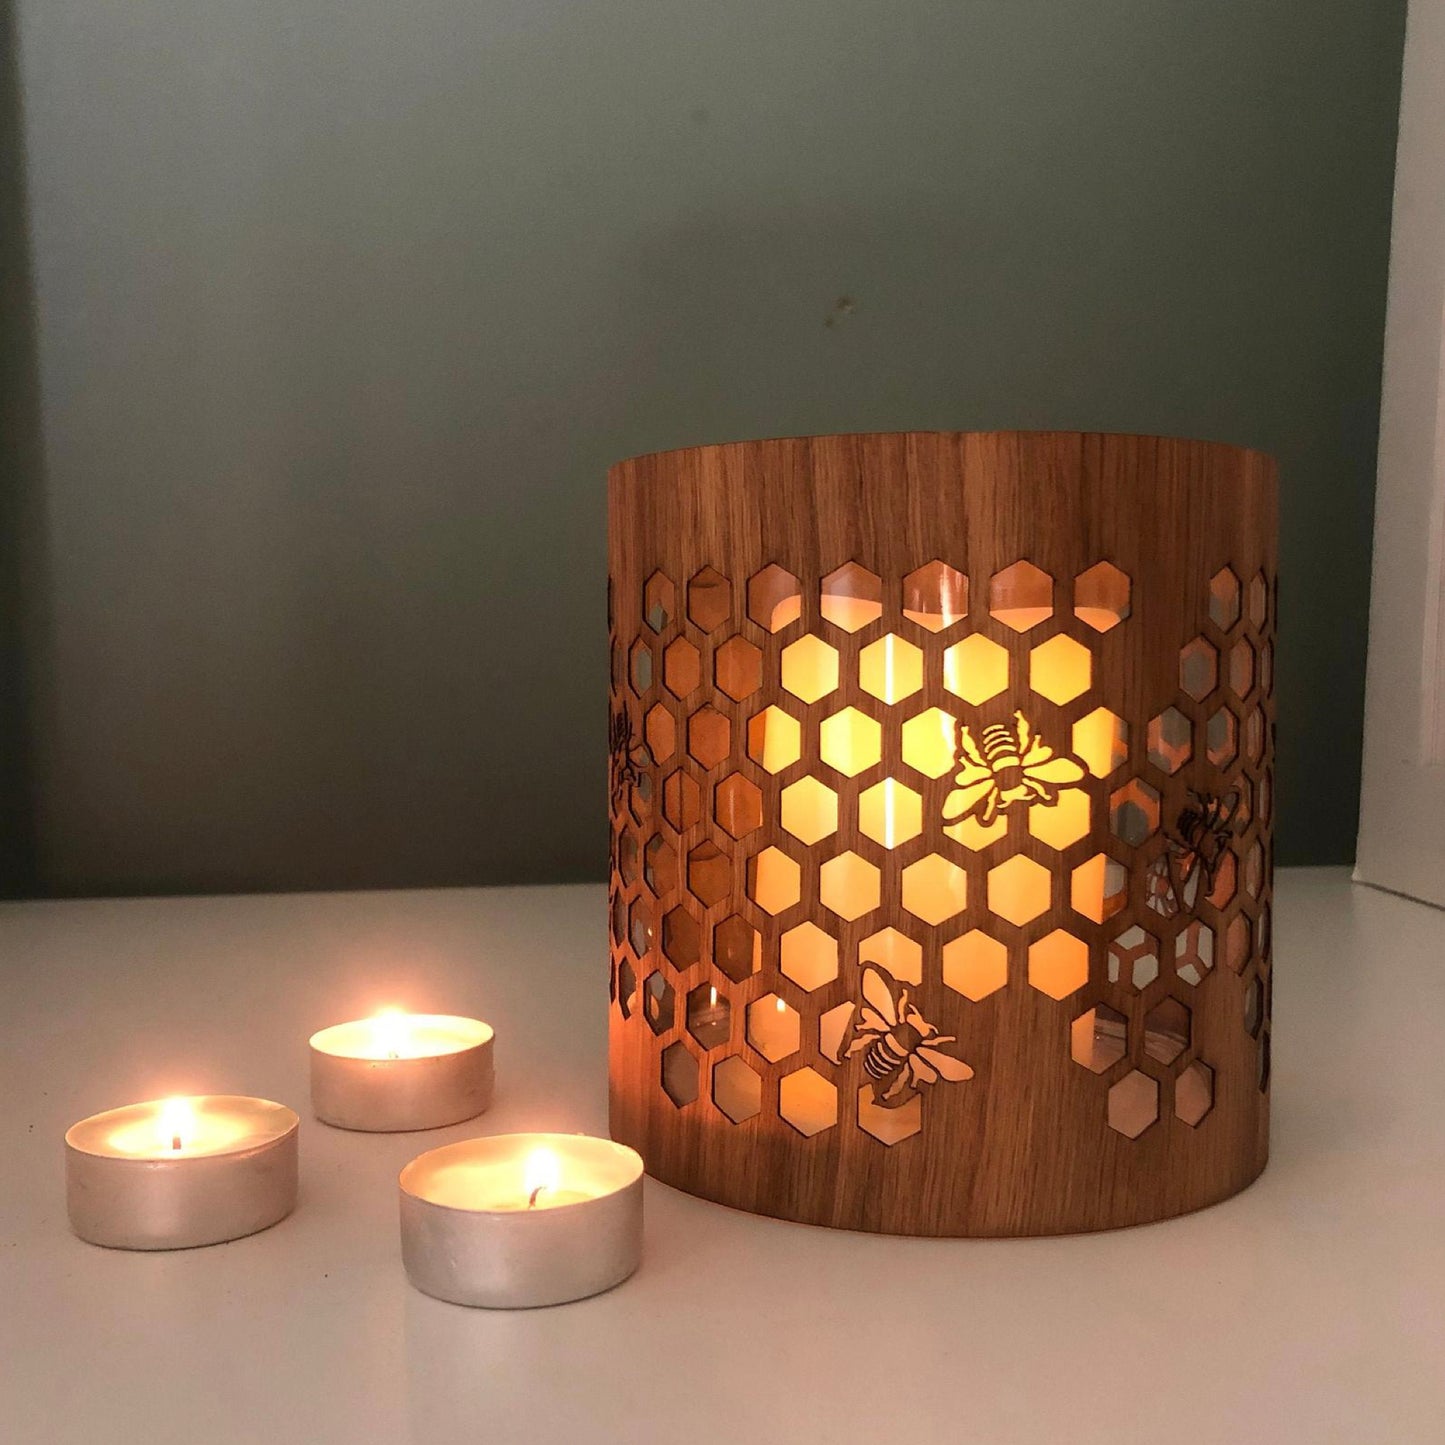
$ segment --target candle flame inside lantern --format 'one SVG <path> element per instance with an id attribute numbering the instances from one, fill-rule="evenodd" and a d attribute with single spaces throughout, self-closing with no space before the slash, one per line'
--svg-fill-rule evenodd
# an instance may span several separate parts
<path id="1" fill-rule="evenodd" d="M 374 1036 L 378 1052 L 384 1057 L 390 1059 L 399 1059 L 408 1039 L 407 1015 L 399 1008 L 388 1008 L 379 1012 L 372 1020 Z"/>
<path id="2" fill-rule="evenodd" d="M 193 1141 L 197 1131 L 196 1113 L 191 1100 L 180 1097 L 171 1097 L 162 1102 L 157 1121 L 157 1130 L 165 1146 L 172 1151 L 180 1151 L 189 1143 Z"/>
<path id="3" fill-rule="evenodd" d="M 541 1194 L 545 1191 L 556 1191 L 560 1176 L 560 1161 L 552 1149 L 536 1148 L 527 1155 L 524 1166 L 524 1188 L 528 1197 L 528 1208 L 535 1207 Z"/>

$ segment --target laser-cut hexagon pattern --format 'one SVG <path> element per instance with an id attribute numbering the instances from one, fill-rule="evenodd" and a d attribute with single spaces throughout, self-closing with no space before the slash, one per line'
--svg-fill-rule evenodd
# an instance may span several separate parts
<path id="1" fill-rule="evenodd" d="M 645 898 L 637 898 L 630 904 L 628 919 L 628 940 L 632 951 L 639 960 L 646 958 L 652 947 L 654 928 L 654 918 L 651 906 Z"/>
<path id="2" fill-rule="evenodd" d="M 1157 790 L 1140 778 L 1133 778 L 1110 796 L 1110 830 L 1120 841 L 1132 847 L 1140 847 L 1158 830 L 1160 822 L 1160 796 Z"/>
<path id="3" fill-rule="evenodd" d="M 676 721 L 670 710 L 663 703 L 657 703 L 649 710 L 644 721 L 644 739 L 653 760 L 659 764 L 667 761 L 676 749 Z"/>
<path id="4" fill-rule="evenodd" d="M 1243 874 L 1243 884 L 1246 894 L 1253 899 L 1259 898 L 1263 885 L 1264 863 L 1262 847 L 1257 839 L 1251 843 L 1245 856 Z"/>
<path id="5" fill-rule="evenodd" d="M 1179 1000 L 1166 997 L 1147 1012 L 1144 1021 L 1144 1051 L 1148 1057 L 1164 1065 L 1172 1064 L 1191 1044 L 1191 1010 Z"/>
<path id="6" fill-rule="evenodd" d="M 824 720 L 819 729 L 819 752 L 824 763 L 847 776 L 852 777 L 876 765 L 882 757 L 881 728 L 877 721 L 855 708 L 848 707 Z"/>
<path id="7" fill-rule="evenodd" d="M 957 720 L 949 713 L 936 707 L 931 707 L 904 722 L 901 730 L 902 760 L 906 766 L 930 778 L 938 778 L 955 769 L 957 753 Z"/>
<path id="8" fill-rule="evenodd" d="M 873 933 L 858 946 L 858 965 L 874 964 L 901 982 L 921 984 L 923 975 L 923 951 L 920 944 L 898 929 L 890 926 Z"/>
<path id="9" fill-rule="evenodd" d="M 967 903 L 967 876 L 964 870 L 950 860 L 938 854 L 929 854 L 904 868 L 901 877 L 901 901 L 905 910 L 926 923 L 938 925 L 963 910 Z"/>
<path id="10" fill-rule="evenodd" d="M 1131 615 L 1131 583 L 1126 574 L 1108 562 L 1101 562 L 1076 576 L 1074 590 L 1074 611 L 1076 616 L 1088 626 L 1101 633 L 1109 631 Z"/>
<path id="11" fill-rule="evenodd" d="M 761 968 L 761 939 L 756 929 L 740 915 L 732 914 L 717 924 L 713 934 L 713 961 L 717 968 L 734 982 L 741 982 Z"/>
<path id="12" fill-rule="evenodd" d="M 651 688 L 653 681 L 653 654 L 646 640 L 639 639 L 633 643 L 629 653 L 629 677 L 632 690 L 640 698 Z"/>
<path id="13" fill-rule="evenodd" d="M 692 714 L 688 721 L 688 752 L 703 768 L 710 769 L 719 765 L 728 757 L 731 747 L 731 727 L 728 717 L 709 704 L 705 704 Z"/>
<path id="14" fill-rule="evenodd" d="M 801 756 L 801 727 L 798 721 L 778 706 L 770 706 L 749 719 L 747 734 L 747 751 L 750 758 L 770 773 L 777 774 L 798 761 Z"/>
<path id="15" fill-rule="evenodd" d="M 1251 581 L 1249 590 L 1248 613 L 1250 625 L 1257 631 L 1263 630 L 1268 616 L 1268 585 L 1263 573 L 1259 571 Z"/>
<path id="16" fill-rule="evenodd" d="M 1070 1029 L 1070 1052 L 1073 1060 L 1095 1073 L 1104 1073 L 1123 1058 L 1127 1050 L 1127 1020 L 1125 1014 L 1101 1002 L 1082 1012 L 1072 1021 Z"/>
<path id="17" fill-rule="evenodd" d="M 687 601 L 688 614 L 693 623 L 704 632 L 711 632 L 722 626 L 730 618 L 732 607 L 731 583 L 713 567 L 704 567 L 689 581 Z"/>
<path id="18" fill-rule="evenodd" d="M 990 583 L 990 614 L 998 621 L 1018 632 L 1025 632 L 1047 620 L 1053 614 L 1053 579 L 1041 569 L 1026 561 L 1019 561 L 995 574 Z"/>
<path id="19" fill-rule="evenodd" d="M 1218 654 L 1212 643 L 1203 637 L 1197 637 L 1180 649 L 1180 688 L 1192 699 L 1202 702 L 1213 692 L 1217 682 L 1218 670 Z"/>
<path id="20" fill-rule="evenodd" d="M 728 1042 L 731 1030 L 731 1003 L 714 985 L 702 984 L 690 990 L 687 996 L 685 1021 L 687 1031 L 704 1051 L 723 1046 Z"/>
<path id="21" fill-rule="evenodd" d="M 697 647 L 687 639 L 679 637 L 667 645 L 663 655 L 663 677 L 666 688 L 679 698 L 685 698 L 698 688 L 701 682 L 701 655 Z"/>
<path id="22" fill-rule="evenodd" d="M 710 840 L 704 840 L 688 853 L 688 888 L 704 907 L 710 907 L 722 901 L 731 889 L 732 869 L 730 856 Z"/>
<path id="23" fill-rule="evenodd" d="M 660 1036 L 672 1028 L 675 1017 L 675 1000 L 674 991 L 661 972 L 655 972 L 644 981 L 642 992 L 643 1014 L 653 1033 Z"/>
<path id="24" fill-rule="evenodd" d="M 881 898 L 881 878 L 878 868 L 866 859 L 849 850 L 827 860 L 819 870 L 819 899 L 823 906 L 843 918 L 851 921 L 878 908 Z"/>
<path id="25" fill-rule="evenodd" d="M 917 1134 L 922 1126 L 922 1100 L 920 1095 L 915 1095 L 900 1107 L 892 1108 L 880 1106 L 874 1102 L 872 1087 L 864 1085 L 857 1094 L 857 1120 L 860 1128 L 884 1145 L 892 1146 Z"/>
<path id="26" fill-rule="evenodd" d="M 682 905 L 668 911 L 663 917 L 662 942 L 662 952 L 677 970 L 684 970 L 697 962 L 701 955 L 701 927 L 695 917 Z"/>
<path id="27" fill-rule="evenodd" d="M 618 870 L 624 884 L 629 886 L 637 882 L 639 874 L 639 852 L 637 836 L 629 829 L 624 829 L 617 839 L 616 856 Z M 620 900 L 621 894 L 615 895 Z"/>
<path id="28" fill-rule="evenodd" d="M 923 684 L 923 653 L 917 646 L 892 633 L 888 633 L 863 648 L 859 655 L 859 685 L 865 692 L 887 704 L 896 704 L 918 692 Z"/>
<path id="29" fill-rule="evenodd" d="M 1240 638 L 1230 650 L 1228 667 L 1229 685 L 1234 695 L 1241 700 L 1246 699 L 1253 690 L 1256 656 L 1253 646 L 1247 638 Z"/>
<path id="30" fill-rule="evenodd" d="M 885 848 L 893 849 L 912 840 L 923 830 L 923 804 L 920 795 L 895 779 L 887 778 L 860 793 L 858 804 L 858 824 L 860 832 Z"/>
<path id="31" fill-rule="evenodd" d="M 944 984 L 971 1001 L 978 1001 L 1006 986 L 1008 979 L 1008 950 L 1004 944 L 981 930 L 974 929 L 945 944 L 942 951 L 942 971 Z"/>
<path id="32" fill-rule="evenodd" d="M 766 912 L 775 915 L 782 913 L 799 902 L 801 895 L 801 871 L 796 861 L 776 847 L 768 847 L 748 860 L 748 893 L 755 903 Z"/>
<path id="33" fill-rule="evenodd" d="M 1129 751 L 1129 727 L 1123 719 L 1106 707 L 1098 707 L 1073 723 L 1071 735 L 1073 753 L 1096 778 L 1105 778 L 1127 762 Z"/>
<path id="34" fill-rule="evenodd" d="M 1122 863 L 1100 852 L 1073 869 L 1070 876 L 1070 903 L 1073 910 L 1096 923 L 1103 923 L 1123 909 L 1128 902 L 1128 872 Z"/>
<path id="35" fill-rule="evenodd" d="M 1159 973 L 1159 947 L 1157 938 L 1137 924 L 1128 927 L 1112 940 L 1108 948 L 1108 980 L 1140 992 L 1157 978 Z"/>
<path id="36" fill-rule="evenodd" d="M 671 892 L 677 886 L 677 856 L 675 850 L 661 834 L 656 834 L 647 842 L 643 855 L 643 877 L 650 891 L 656 895 L 661 896 Z"/>
<path id="37" fill-rule="evenodd" d="M 701 795 L 699 786 L 695 780 L 683 770 L 674 771 L 665 781 L 663 789 L 663 816 L 675 830 L 681 832 L 697 824 L 701 817 Z"/>
<path id="38" fill-rule="evenodd" d="M 717 688 L 735 701 L 743 701 L 758 690 L 762 682 L 762 652 L 744 638 L 733 636 L 720 646 L 714 656 L 714 677 Z"/>
<path id="39" fill-rule="evenodd" d="M 1186 1065 L 1174 1083 L 1174 1111 L 1177 1118 L 1190 1127 L 1197 1127 L 1212 1108 L 1214 1100 L 1214 1069 L 1197 1058 Z"/>
<path id="40" fill-rule="evenodd" d="M 1240 584 L 1238 578 L 1230 568 L 1226 567 L 1215 574 L 1209 583 L 1209 614 L 1211 619 L 1221 631 L 1229 631 L 1238 620 L 1240 613 Z"/>
<path id="41" fill-rule="evenodd" d="M 643 619 L 655 634 L 663 632 L 671 621 L 675 612 L 675 589 L 670 579 L 660 571 L 655 571 L 644 584 L 643 597 Z"/>
<path id="42" fill-rule="evenodd" d="M 740 839 L 759 828 L 763 820 L 761 792 L 756 785 L 740 773 L 732 773 L 718 783 L 715 794 L 715 820 L 730 836 Z"/>
<path id="43" fill-rule="evenodd" d="M 617 975 L 617 1000 L 619 1011 L 624 1020 L 630 1018 L 636 1011 L 638 1004 L 638 986 L 637 975 L 630 962 L 625 958 L 618 964 Z"/>
<path id="44" fill-rule="evenodd" d="M 770 1062 L 777 1062 L 798 1050 L 801 1044 L 801 1024 L 799 1014 L 780 996 L 770 992 L 748 1005 L 746 1030 L 749 1044 Z"/>
<path id="45" fill-rule="evenodd" d="M 1002 693 L 1008 687 L 1009 659 L 1007 651 L 997 643 L 980 634 L 972 634 L 946 649 L 944 656 L 944 681 L 946 689 L 970 704 L 979 705 Z"/>
<path id="46" fill-rule="evenodd" d="M 1108 1094 L 1107 1122 L 1109 1127 L 1131 1139 L 1138 1137 L 1158 1119 L 1158 1084 L 1154 1079 L 1138 1070 L 1132 1070 L 1111 1087 Z"/>
<path id="47" fill-rule="evenodd" d="M 733 1124 L 740 1124 L 756 1116 L 761 1111 L 761 1078 L 741 1057 L 731 1056 L 720 1061 L 713 1070 L 712 1092 L 714 1104 Z"/>
<path id="48" fill-rule="evenodd" d="M 696 1101 L 699 1093 L 699 1073 L 697 1061 L 684 1044 L 678 1041 L 665 1047 L 660 1056 L 660 1081 L 662 1090 L 674 1105 L 681 1108 Z"/>
<path id="49" fill-rule="evenodd" d="M 1210 716 L 1205 728 L 1206 754 L 1209 762 L 1218 769 L 1227 768 L 1237 755 L 1237 721 L 1233 712 L 1226 707 L 1221 707 Z"/>
<path id="50" fill-rule="evenodd" d="M 1029 683 L 1033 691 L 1060 705 L 1067 704 L 1087 691 L 1092 682 L 1092 658 L 1088 649 L 1067 635 L 1059 634 L 1033 648 L 1029 656 Z"/>
<path id="51" fill-rule="evenodd" d="M 839 969 L 837 940 L 812 922 L 805 922 L 783 933 L 780 942 L 780 972 L 805 990 L 812 991 L 830 982 L 837 977 Z"/>
<path id="52" fill-rule="evenodd" d="M 826 575 L 822 581 L 820 610 L 824 619 L 848 632 L 855 632 L 882 616 L 882 581 L 878 576 L 855 562 L 848 562 Z"/>
<path id="53" fill-rule="evenodd" d="M 1243 1005 L 1243 1019 L 1245 1030 L 1253 1037 L 1257 1037 L 1263 1022 L 1263 986 L 1258 976 L 1254 976 L 1246 982 Z"/>
<path id="54" fill-rule="evenodd" d="M 780 662 L 781 686 L 804 702 L 813 703 L 837 689 L 839 676 L 838 651 L 816 635 L 806 634 L 783 649 Z"/>
<path id="55" fill-rule="evenodd" d="M 1192 757 L 1192 725 L 1189 719 L 1175 707 L 1169 707 L 1151 721 L 1147 731 L 1147 757 L 1153 766 L 1170 775 L 1177 773 Z"/>
<path id="56" fill-rule="evenodd" d="M 1028 946 L 1028 979 L 1030 986 L 1057 1000 L 1063 999 L 1088 982 L 1089 952 L 1086 942 L 1059 928 Z"/>
<path id="57" fill-rule="evenodd" d="M 1215 936 L 1212 927 L 1200 920 L 1191 918 L 1175 937 L 1175 972 L 1177 977 L 1190 986 L 1197 986 L 1213 968 Z"/>
<path id="58" fill-rule="evenodd" d="M 798 578 L 776 564 L 768 564 L 749 580 L 747 610 L 750 618 L 770 633 L 777 633 L 798 620 L 802 614 L 802 590 Z"/>
<path id="59" fill-rule="evenodd" d="M 1028 829 L 1030 834 L 1054 849 L 1064 850 L 1088 835 L 1091 825 L 1091 810 L 1088 795 L 1077 789 L 1067 788 L 1059 791 L 1055 802 L 1051 805 L 1038 803 L 1028 809 Z"/>
<path id="60" fill-rule="evenodd" d="M 990 870 L 987 879 L 987 895 L 989 911 L 1018 926 L 1026 924 L 1049 908 L 1051 899 L 1051 879 L 1048 871 L 1024 855 L 1014 855 Z"/>
<path id="61" fill-rule="evenodd" d="M 1266 726 L 1264 716 L 1261 710 L 1256 708 L 1248 716 L 1245 727 L 1245 754 L 1251 762 L 1257 764 L 1261 761 L 1264 753 Z"/>
<path id="62" fill-rule="evenodd" d="M 784 1076 L 779 1083 L 779 1113 L 782 1119 L 807 1138 L 836 1125 L 838 1113 L 837 1087 L 809 1066 Z"/>
<path id="63" fill-rule="evenodd" d="M 815 778 L 806 775 L 783 789 L 780 795 L 779 816 L 783 828 L 804 843 L 811 845 L 836 832 L 838 816 L 838 800 L 836 792 Z"/>
<path id="64" fill-rule="evenodd" d="M 904 617 L 934 633 L 941 632 L 968 616 L 968 578 L 940 560 L 934 560 L 912 571 L 903 579 L 902 596 L 902 609 Z"/>
<path id="65" fill-rule="evenodd" d="M 1252 935 L 1250 918 L 1242 913 L 1235 916 L 1227 926 L 1225 936 L 1225 960 L 1231 970 L 1238 974 L 1243 972 L 1251 957 Z"/>

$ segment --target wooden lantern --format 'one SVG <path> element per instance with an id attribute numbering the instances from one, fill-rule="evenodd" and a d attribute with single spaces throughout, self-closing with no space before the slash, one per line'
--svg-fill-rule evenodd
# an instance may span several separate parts
<path id="1" fill-rule="evenodd" d="M 611 821 L 611 1115 L 614 1137 L 636 1148 L 658 1180 L 734 1207 L 820 1225 L 921 1235 L 1033 1235 L 1139 1224 L 1229 1197 L 1262 1171 L 1268 1147 L 1276 521 L 1275 464 L 1259 452 L 1197 441 L 1074 433 L 922 433 L 829 436 L 699 447 L 623 461 L 610 472 Z"/>

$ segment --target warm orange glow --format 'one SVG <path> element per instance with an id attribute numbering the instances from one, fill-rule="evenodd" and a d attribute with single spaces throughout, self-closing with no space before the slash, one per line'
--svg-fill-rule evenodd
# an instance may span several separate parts
<path id="1" fill-rule="evenodd" d="M 172 1097 L 163 1101 L 157 1116 L 157 1141 L 160 1148 L 179 1152 L 195 1141 L 197 1134 L 197 1118 L 194 1106 L 190 1098 Z"/>
<path id="2" fill-rule="evenodd" d="M 556 1154 L 550 1149 L 540 1147 L 532 1150 L 526 1157 L 524 1167 L 524 1191 L 528 1197 L 529 1207 L 535 1207 L 543 1193 L 554 1192 L 558 1189 L 560 1181 L 560 1162 Z"/>
<path id="3" fill-rule="evenodd" d="M 391 1059 L 398 1059 L 408 1047 L 410 1032 L 409 1021 L 406 1014 L 400 1008 L 386 1008 L 377 1013 L 372 1020 L 372 1024 L 375 1047 L 379 1056 Z"/>

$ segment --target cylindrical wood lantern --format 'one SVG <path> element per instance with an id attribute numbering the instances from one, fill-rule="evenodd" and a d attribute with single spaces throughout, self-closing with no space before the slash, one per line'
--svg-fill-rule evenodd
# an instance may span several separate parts
<path id="1" fill-rule="evenodd" d="M 734 1207 L 813 1224 L 920 1235 L 1032 1235 L 1141 1224 L 1219 1201 L 1253 1181 L 1267 1161 L 1270 1037 L 1276 507 L 1274 462 L 1256 451 L 1200 441 L 1074 433 L 913 433 L 804 438 L 691 448 L 621 462 L 610 473 L 611 1120 L 614 1137 L 638 1149 L 656 1179 Z"/>

